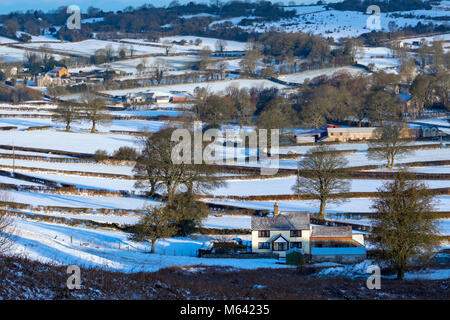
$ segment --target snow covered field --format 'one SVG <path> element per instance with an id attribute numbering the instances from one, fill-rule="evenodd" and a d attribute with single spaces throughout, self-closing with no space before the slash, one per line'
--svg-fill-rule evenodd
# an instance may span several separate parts
<path id="1" fill-rule="evenodd" d="M 6 192 L 9 198 L 10 197 L 12 202 L 30 204 L 33 206 L 56 206 L 76 208 L 85 208 L 92 209 L 101 208 L 116 209 L 137 210 L 141 210 L 148 206 L 153 206 L 161 204 L 156 201 L 142 198 L 122 197 L 89 196 L 79 195 L 81 196 L 58 194 L 23 191 L 8 191 Z"/>
<path id="2" fill-rule="evenodd" d="M 356 57 L 357 63 L 368 67 L 373 64 L 375 71 L 383 71 L 389 73 L 397 73 L 397 70 L 400 65 L 400 61 L 393 57 L 393 53 L 391 49 L 383 47 L 378 47 L 370 48 L 366 47 L 362 47 L 357 49 Z"/>
<path id="3" fill-rule="evenodd" d="M 22 160 L 16 159 L 15 162 L 15 166 L 20 167 L 26 167 L 33 171 L 39 171 L 40 168 L 44 169 L 48 169 L 70 171 L 86 172 L 105 173 L 125 175 L 132 175 L 132 167 L 126 166 L 112 165 L 108 165 L 97 163 L 75 163 L 68 162 L 60 163 L 41 161 Z M 0 159 L 0 165 L 13 166 L 13 159 Z"/>
<path id="4" fill-rule="evenodd" d="M 121 44 L 117 42 L 90 39 L 78 42 L 66 42 L 50 43 L 46 44 L 49 48 L 53 50 L 58 52 L 72 54 L 87 57 L 89 57 L 94 54 L 96 50 L 100 49 L 104 49 L 105 47 L 110 46 L 116 51 L 120 48 Z M 165 52 L 163 48 L 153 47 L 154 46 L 133 45 L 136 55 L 149 54 L 159 54 L 163 55 Z M 38 48 L 43 45 L 38 43 L 34 44 L 33 43 L 27 44 L 20 45 L 25 48 L 29 47 L 34 48 Z"/>
<path id="5" fill-rule="evenodd" d="M 17 255 L 26 256 L 34 260 L 62 265 L 68 265 L 75 264 L 82 267 L 98 267 L 126 272 L 155 271 L 166 267 L 177 266 L 201 265 L 210 266 L 223 266 L 234 268 L 254 269 L 261 268 L 281 268 L 290 266 L 276 264 L 277 260 L 273 259 L 222 259 L 200 258 L 195 257 L 196 251 L 201 248 L 209 247 L 211 238 L 207 236 L 188 238 L 172 238 L 158 241 L 156 245 L 156 254 L 148 254 L 151 245 L 147 243 L 138 243 L 128 240 L 126 233 L 120 232 L 73 227 L 52 224 L 21 219 L 15 219 L 14 226 L 16 230 L 15 242 L 12 250 Z M 72 236 L 72 243 L 69 242 Z"/>
<path id="6" fill-rule="evenodd" d="M 327 76 L 329 77 L 337 73 L 349 73 L 352 75 L 364 74 L 367 72 L 362 69 L 355 67 L 341 67 L 337 68 L 331 68 L 308 71 L 280 76 L 279 79 L 284 81 L 293 83 L 302 84 L 307 79 L 311 80 L 319 76 Z"/>
<path id="7" fill-rule="evenodd" d="M 33 147 L 78 152 L 95 153 L 96 150 L 103 149 L 112 152 L 123 146 L 136 147 L 136 138 L 130 135 L 108 134 L 100 134 L 80 133 L 57 131 L 0 131 L 0 141 L 5 144 L 27 147 Z"/>
<path id="8" fill-rule="evenodd" d="M 244 28 L 258 32 L 267 32 L 272 28 L 282 31 L 292 32 L 301 31 L 307 33 L 317 34 L 336 39 L 347 37 L 356 37 L 360 35 L 372 31 L 366 26 L 369 16 L 362 12 L 350 11 L 327 10 L 322 6 L 316 6 L 312 8 L 308 7 L 296 9 L 299 15 L 291 19 L 284 19 L 279 22 L 267 22 L 259 24 L 257 23 Z M 444 20 L 431 20 L 426 18 L 436 16 L 450 16 L 449 12 L 437 8 L 433 10 L 427 10 L 405 11 L 401 12 L 402 17 L 395 17 L 390 13 L 382 12 L 380 17 L 381 29 L 385 31 L 389 31 L 389 23 L 394 22 L 400 27 L 411 25 L 415 26 L 418 22 L 425 23 L 432 22 L 437 25 L 449 23 Z M 424 19 L 420 18 L 423 14 L 427 17 Z M 412 17 L 405 17 L 411 13 Z"/>
<path id="9" fill-rule="evenodd" d="M 99 132 L 120 131 L 147 131 L 152 132 L 160 130 L 163 127 L 167 125 L 168 121 L 159 121 L 151 120 L 153 121 L 141 120 L 113 120 L 108 124 L 97 124 L 96 128 Z M 45 126 L 51 126 L 57 129 L 64 130 L 65 128 L 65 124 L 55 122 L 51 120 L 51 118 L 46 119 L 44 118 L 32 118 L 24 117 L 26 118 L 15 117 L 13 118 L 0 118 L 0 127 L 5 126 L 17 126 L 19 130 L 30 127 Z M 78 131 L 89 131 L 91 128 L 91 124 L 86 121 L 82 121 L 84 122 L 71 124 L 71 130 Z M 158 115 L 164 115 L 163 111 Z"/>
<path id="10" fill-rule="evenodd" d="M 259 180 L 227 180 L 227 187 L 222 187 L 214 190 L 213 193 L 215 196 L 228 195 L 244 196 L 259 195 L 295 194 L 292 188 L 296 181 L 296 176 L 291 177 Z M 379 188 L 387 181 L 383 180 L 376 180 L 366 179 L 358 180 L 348 180 L 350 183 L 350 192 L 375 192 Z M 444 181 L 436 180 L 432 180 L 428 181 L 421 181 L 427 184 L 429 188 L 441 188 L 450 187 L 450 182 L 445 180 Z"/>
<path id="11" fill-rule="evenodd" d="M 76 185 L 78 188 L 101 189 L 116 191 L 124 190 L 129 191 L 137 190 L 134 186 L 135 180 L 121 179 L 116 179 L 96 177 L 83 176 L 66 174 L 50 174 L 42 172 L 43 173 L 35 172 L 39 170 L 33 170 L 32 172 L 19 170 L 16 169 L 16 172 L 20 172 L 40 178 L 47 179 L 61 183 L 67 183 Z M 130 172 L 131 175 L 131 169 Z"/>
<path id="12" fill-rule="evenodd" d="M 372 212 L 371 206 L 374 199 L 366 198 L 353 198 L 337 204 L 333 203 L 327 203 L 326 212 L 333 213 L 362 212 Z M 282 201 L 277 201 L 280 211 L 298 211 L 317 212 L 319 207 L 319 200 L 280 200 Z M 273 208 L 275 201 L 247 201 L 225 200 L 219 200 L 209 199 L 204 201 L 208 203 L 222 204 L 251 209 L 262 210 L 273 210 Z M 437 200 L 436 211 L 448 211 L 450 207 L 450 196 L 438 196 L 434 198 Z"/>
<path id="13" fill-rule="evenodd" d="M 155 92 L 164 94 L 170 96 L 172 91 L 182 92 L 186 92 L 192 95 L 196 87 L 203 88 L 208 88 L 211 92 L 216 93 L 223 92 L 229 85 L 236 85 L 240 88 L 245 88 L 260 87 L 269 88 L 274 87 L 280 89 L 286 88 L 286 86 L 267 80 L 251 79 L 236 79 L 234 80 L 228 80 L 211 82 L 191 83 L 185 84 L 165 85 L 119 90 L 114 90 L 104 91 L 102 92 L 114 96 L 121 96 L 128 93 L 143 92 Z"/>
<path id="14" fill-rule="evenodd" d="M 450 148 L 443 148 L 438 151 L 434 149 L 427 150 L 425 149 L 416 150 L 414 153 L 403 156 L 396 159 L 396 164 L 398 164 L 425 161 L 431 161 L 446 160 L 450 159 Z M 276 168 L 297 169 L 297 165 L 299 159 L 285 159 L 266 161 L 236 162 L 234 165 L 255 167 Z M 384 163 L 377 160 L 371 160 L 367 158 L 367 151 L 359 151 L 349 154 L 345 154 L 344 156 L 348 161 L 348 167 L 353 167 L 371 165 L 377 165 L 381 167 L 385 167 Z"/>
<path id="15" fill-rule="evenodd" d="M 0 60 L 4 61 L 5 62 L 19 62 L 23 61 L 25 50 L 18 49 L 5 46 L 0 46 Z"/>

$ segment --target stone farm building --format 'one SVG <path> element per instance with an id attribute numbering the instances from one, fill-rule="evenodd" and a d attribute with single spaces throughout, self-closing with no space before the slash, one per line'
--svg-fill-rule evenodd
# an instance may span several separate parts
<path id="1" fill-rule="evenodd" d="M 286 251 L 293 248 L 300 249 L 304 254 L 308 256 L 312 262 L 329 261 L 347 263 L 361 261 L 365 259 L 366 253 L 363 234 L 358 233 L 353 234 L 351 226 L 313 226 L 310 222 L 310 213 L 306 212 L 291 212 L 279 213 L 277 204 L 275 204 L 273 215 L 262 217 L 253 216 L 251 221 L 252 237 L 252 252 L 264 254 L 272 253 L 281 258 L 286 257 Z"/>
<path id="2" fill-rule="evenodd" d="M 42 87 L 52 85 L 63 85 L 71 83 L 70 78 L 71 76 L 66 67 L 55 67 L 55 68 L 49 71 L 44 75 L 38 76 L 35 77 L 35 86 Z"/>
<path id="3" fill-rule="evenodd" d="M 344 128 L 333 125 L 325 125 L 318 129 L 307 132 L 301 133 L 296 135 L 296 139 L 297 143 L 306 143 L 328 141 L 333 141 L 339 142 L 372 140 L 377 138 L 377 127 L 348 127 Z"/>

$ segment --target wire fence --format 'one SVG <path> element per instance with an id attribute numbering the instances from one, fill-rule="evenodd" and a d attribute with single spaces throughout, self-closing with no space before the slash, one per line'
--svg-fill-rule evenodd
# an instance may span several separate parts
<path id="1" fill-rule="evenodd" d="M 110 241 L 92 240 L 85 242 L 81 240 L 74 240 L 72 236 L 68 239 L 71 245 L 78 245 L 82 247 L 94 249 L 105 250 L 119 250 L 131 252 L 146 253 L 151 253 L 151 244 L 135 246 L 125 242 L 121 241 Z M 157 246 L 154 253 L 164 255 L 176 256 L 180 256 L 199 257 L 199 249 L 162 248 Z M 66 242 L 62 238 L 61 241 Z"/>

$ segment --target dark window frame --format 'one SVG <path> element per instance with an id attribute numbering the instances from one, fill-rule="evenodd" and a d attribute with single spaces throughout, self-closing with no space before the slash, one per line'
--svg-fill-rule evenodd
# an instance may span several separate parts
<path id="1" fill-rule="evenodd" d="M 270 249 L 270 243 L 268 242 L 258 242 L 258 249 Z"/>
<path id="2" fill-rule="evenodd" d="M 302 230 L 290 230 L 290 237 L 302 237 Z M 296 234 L 298 235 L 295 235 Z"/>
<path id="3" fill-rule="evenodd" d="M 293 241 L 295 242 L 291 242 L 290 245 L 291 248 L 295 248 L 302 249 L 302 242 L 298 241 L 300 242 Z"/>
<path id="4" fill-rule="evenodd" d="M 259 230 L 258 233 L 258 237 L 261 238 L 269 238 L 270 236 L 270 230 Z"/>

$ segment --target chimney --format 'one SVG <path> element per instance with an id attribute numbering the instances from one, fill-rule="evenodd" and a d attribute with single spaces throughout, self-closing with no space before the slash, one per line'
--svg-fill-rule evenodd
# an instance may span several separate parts
<path id="1" fill-rule="evenodd" d="M 277 202 L 275 202 L 274 207 L 274 213 L 273 213 L 275 217 L 276 214 L 277 216 L 279 212 L 278 211 L 278 206 Z"/>

